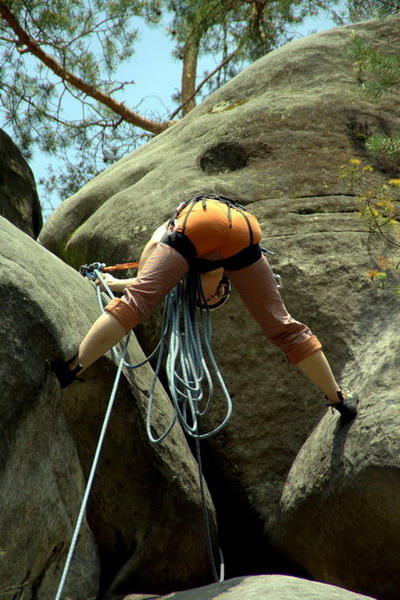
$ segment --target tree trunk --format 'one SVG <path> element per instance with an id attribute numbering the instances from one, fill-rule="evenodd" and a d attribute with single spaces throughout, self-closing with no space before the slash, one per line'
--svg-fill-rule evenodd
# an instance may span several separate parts
<path id="1" fill-rule="evenodd" d="M 196 83 L 197 63 L 200 40 L 190 37 L 185 42 L 183 57 L 183 65 L 181 89 L 181 98 L 182 112 L 184 116 L 193 109 L 196 105 L 194 94 Z"/>

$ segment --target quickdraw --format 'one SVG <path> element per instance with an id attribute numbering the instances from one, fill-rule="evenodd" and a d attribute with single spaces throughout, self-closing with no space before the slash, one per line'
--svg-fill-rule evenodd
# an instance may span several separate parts
<path id="1" fill-rule="evenodd" d="M 81 265 L 79 269 L 80 274 L 89 278 L 90 279 L 97 279 L 96 271 L 105 272 L 110 272 L 118 270 L 133 269 L 137 269 L 139 266 L 139 262 L 131 262 L 113 265 L 114 266 L 108 266 L 104 263 L 94 262 L 90 264 Z"/>

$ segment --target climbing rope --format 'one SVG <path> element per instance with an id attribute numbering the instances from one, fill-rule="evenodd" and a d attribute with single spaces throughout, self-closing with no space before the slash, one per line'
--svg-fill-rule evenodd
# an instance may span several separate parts
<path id="1" fill-rule="evenodd" d="M 216 434 L 226 425 L 232 414 L 232 403 L 231 398 L 212 350 L 212 320 L 202 288 L 200 274 L 194 268 L 184 277 L 166 297 L 162 320 L 160 340 L 153 352 L 140 363 L 132 364 L 124 360 L 124 368 L 135 369 L 140 367 L 157 355 L 157 361 L 149 392 L 146 426 L 148 438 L 153 443 L 159 443 L 167 437 L 178 419 L 185 432 L 191 437 L 204 439 Z M 151 424 L 155 398 L 155 389 L 165 356 L 165 367 L 169 389 L 174 407 L 174 413 L 164 433 L 157 437 L 153 435 Z M 214 395 L 214 384 L 209 365 L 213 370 L 222 391 L 225 402 L 225 415 L 221 422 L 212 430 L 200 433 L 199 418 L 210 412 Z M 81 271 L 93 280 L 98 279 L 102 285 L 96 287 L 99 308 L 102 313 L 106 304 L 100 290 L 102 286 L 109 300 L 115 297 L 102 275 L 103 271 L 114 269 L 101 263 L 81 266 Z M 112 350 L 115 360 L 120 360 L 115 346 Z M 206 381 L 208 390 L 207 399 L 205 400 L 204 384 Z M 138 263 L 124 263 L 121 267 Z"/>
<path id="2" fill-rule="evenodd" d="M 195 439 L 196 455 L 198 469 L 203 522 L 208 553 L 213 576 L 216 582 L 224 580 L 224 561 L 221 549 L 219 549 L 220 571 L 218 576 L 212 545 L 209 518 L 206 503 L 200 447 L 200 440 L 214 435 L 224 427 L 232 415 L 232 401 L 212 350 L 212 326 L 211 317 L 202 288 L 200 274 L 195 270 L 191 270 L 166 297 L 162 322 L 160 340 L 153 352 L 144 360 L 134 365 L 125 359 L 131 333 L 129 333 L 119 352 L 115 345 L 111 350 L 118 365 L 117 371 L 83 498 L 55 599 L 60 600 L 66 581 L 84 517 L 95 474 L 123 368 L 133 369 L 143 366 L 157 354 L 157 361 L 149 392 L 146 420 L 146 429 L 149 442 L 159 443 L 167 437 L 178 420 L 186 434 Z M 166 374 L 174 410 L 173 415 L 164 432 L 156 438 L 153 433 L 151 424 L 154 405 L 155 388 L 166 353 Z M 101 273 L 124 268 L 135 268 L 139 263 L 126 263 L 108 267 L 102 263 L 81 266 L 81 273 L 93 280 L 98 279 L 101 285 L 95 286 L 100 310 L 103 313 L 106 302 L 101 291 L 101 286 L 110 300 L 114 295 Z M 209 363 L 214 371 L 225 400 L 225 415 L 220 423 L 209 431 L 201 432 L 200 418 L 210 412 L 214 394 L 214 385 Z M 204 390 L 205 382 L 208 389 L 206 394 Z"/>
<path id="3" fill-rule="evenodd" d="M 60 600 L 61 596 L 68 574 L 80 531 L 84 518 L 88 501 L 92 486 L 100 455 L 105 436 L 116 395 L 129 340 L 129 336 L 124 346 L 118 366 L 117 372 L 108 404 L 105 416 L 99 438 L 89 475 L 84 494 L 80 509 L 74 530 L 60 582 L 56 593 L 55 600 Z"/>
<path id="4" fill-rule="evenodd" d="M 197 271 L 190 271 L 166 297 L 161 332 L 161 337 L 158 358 L 149 396 L 146 427 L 149 440 L 154 443 L 159 443 L 167 436 L 178 418 L 187 436 L 204 439 L 217 433 L 225 426 L 232 414 L 232 401 L 212 350 L 212 320 L 203 293 L 200 277 Z M 164 433 L 158 437 L 153 436 L 151 426 L 155 387 L 161 367 L 166 345 L 166 373 L 168 385 L 174 409 L 174 414 L 169 425 Z M 201 432 L 199 418 L 210 412 L 214 394 L 214 383 L 208 362 L 213 369 L 222 391 L 225 402 L 225 416 L 215 428 L 209 431 Z M 204 388 L 207 383 L 208 393 Z"/>

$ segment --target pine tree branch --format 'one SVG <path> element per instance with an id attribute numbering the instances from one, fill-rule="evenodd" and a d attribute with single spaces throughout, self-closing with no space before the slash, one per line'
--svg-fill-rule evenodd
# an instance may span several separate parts
<path id="1" fill-rule="evenodd" d="M 58 76 L 62 79 L 88 96 L 98 101 L 109 108 L 127 122 L 144 130 L 156 134 L 160 133 L 172 124 L 171 121 L 165 122 L 159 122 L 145 118 L 127 108 L 125 104 L 117 101 L 93 85 L 88 83 L 65 68 L 52 57 L 44 51 L 36 42 L 23 28 L 16 17 L 8 8 L 3 1 L 0 1 L 0 15 L 14 32 L 18 38 L 15 43 L 22 54 L 27 51 L 35 56 Z"/>
<path id="2" fill-rule="evenodd" d="M 399 10 L 400 9 L 400 5 L 398 2 L 394 3 L 387 0 L 379 0 L 378 5 L 380 4 L 395 10 Z"/>

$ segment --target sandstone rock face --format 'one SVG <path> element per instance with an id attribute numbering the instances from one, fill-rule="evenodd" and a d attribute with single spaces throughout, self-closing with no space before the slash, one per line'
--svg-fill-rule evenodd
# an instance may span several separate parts
<path id="1" fill-rule="evenodd" d="M 0 533 L 2 541 L 0 566 L 1 594 L 6 600 L 11 600 L 15 597 L 53 599 L 60 579 L 63 563 L 60 559 L 65 556 L 68 537 L 72 535 L 71 526 L 77 514 L 84 481 L 76 450 L 59 407 L 59 390 L 54 382 L 47 381 L 40 390 L 27 391 L 23 407 L 21 393 L 10 397 L 6 392 L 2 398 L 2 465 L 0 479 L 0 504 L 1 508 Z M 85 522 L 77 548 L 76 558 L 72 565 L 65 591 L 77 598 L 89 597 L 96 593 L 99 583 L 99 563 L 94 537 Z M 16 360 L 15 365 L 21 378 L 26 374 Z M 3 387 L 6 381 L 1 376 Z M 17 358 L 13 352 L 10 357 Z"/>
<path id="2" fill-rule="evenodd" d="M 308 571 L 314 578 L 368 593 L 384 599 L 396 600 L 399 596 L 400 580 L 398 557 L 399 551 L 398 537 L 400 508 L 399 503 L 400 483 L 397 447 L 400 433 L 399 393 L 391 390 L 390 382 L 379 381 L 383 373 L 392 378 L 399 368 L 399 357 L 391 356 L 384 366 L 378 356 L 373 372 L 376 377 L 367 376 L 371 396 L 363 402 L 360 416 L 351 427 L 341 427 L 333 416 L 325 418 L 313 432 L 298 455 L 286 481 L 281 499 L 276 531 L 277 544 Z M 378 559 L 384 555 L 384 562 Z M 376 556 L 375 562 L 369 559 Z"/>
<path id="3" fill-rule="evenodd" d="M 54 258 L 29 237 L 21 232 L 4 218 L 0 218 L 1 317 L 0 321 L 1 357 L 1 413 L 0 530 L 1 534 L 0 589 L 6 600 L 17 597 L 52 599 L 55 594 L 73 525 L 78 512 L 84 483 L 83 475 L 75 447 L 62 412 L 60 388 L 54 377 L 49 375 L 45 360 L 54 358 L 57 351 L 55 335 L 69 319 L 63 316 L 65 306 L 57 304 L 60 299 L 68 305 L 68 288 L 60 295 L 57 288 L 62 286 L 62 277 L 69 272 L 75 273 L 60 261 Z M 94 595 L 98 589 L 99 567 L 96 546 L 89 528 L 85 523 L 82 531 L 78 559 L 73 565 L 66 590 L 69 594 Z M 48 272 L 49 262 L 53 265 L 52 273 Z"/>
<path id="4" fill-rule="evenodd" d="M 177 203 L 197 193 L 223 194 L 247 204 L 263 225 L 265 246 L 276 252 L 271 264 L 284 278 L 283 296 L 290 312 L 311 327 L 321 340 L 338 379 L 359 391 L 362 399 L 359 416 L 354 424 L 343 428 L 335 415 L 324 415 L 323 401 L 316 392 L 263 337 L 244 311 L 236 295 L 215 317 L 214 349 L 234 402 L 234 415 L 228 427 L 204 445 L 208 479 L 217 508 L 222 543 L 230 576 L 301 568 L 306 574 L 364 593 L 374 593 L 382 600 L 392 600 L 400 572 L 396 540 L 400 538 L 396 499 L 399 459 L 393 449 L 385 453 L 387 438 L 394 439 L 399 413 L 398 353 L 398 306 L 386 291 L 371 285 L 364 273 L 371 265 L 371 238 L 359 217 L 357 201 L 345 182 L 338 179 L 338 167 L 352 157 L 373 163 L 376 183 L 398 174 L 391 163 L 367 156 L 362 139 L 374 132 L 398 133 L 400 109 L 398 97 L 373 101 L 361 95 L 346 45 L 354 31 L 373 43 L 389 39 L 394 52 L 398 46 L 399 17 L 332 30 L 293 42 L 259 60 L 203 102 L 183 120 L 94 179 L 56 211 L 41 233 L 40 242 L 75 267 L 86 261 L 100 260 L 110 264 L 136 258 L 152 230 L 170 215 Z M 141 344 L 147 349 L 153 342 L 154 322 L 137 329 Z M 375 543 L 365 543 L 366 531 L 375 536 L 375 527 L 382 529 Z M 204 424 L 209 427 L 220 418 L 218 406 Z M 286 481 L 291 465 L 305 442 L 305 446 Z M 387 584 L 375 573 L 385 573 L 390 564 Z M 319 527 L 318 548 L 313 546 L 315 530 Z M 296 565 L 286 565 L 277 550 Z"/>
<path id="5" fill-rule="evenodd" d="M 117 367 L 110 357 L 105 357 L 85 373 L 85 384 L 75 383 L 62 392 L 49 363 L 54 360 L 73 356 L 79 343 L 99 313 L 94 289 L 88 281 L 6 220 L 0 217 L 0 307 L 1 397 L 0 534 L 1 540 L 0 573 L 0 594 L 8 600 L 19 597 L 49 600 L 54 598 L 60 578 L 109 397 Z M 83 600 L 96 596 L 99 589 L 127 593 L 135 590 L 161 593 L 212 581 L 203 533 L 197 466 L 178 425 L 162 445 L 151 445 L 145 435 L 146 395 L 152 376 L 152 369 L 147 365 L 123 376 L 103 448 L 79 542 L 64 591 L 65 596 Z M 160 385 L 156 393 L 153 428 L 160 435 L 172 414 L 169 400 Z M 129 358 L 136 364 L 144 358 L 133 336 L 129 346 Z M 208 495 L 212 537 L 215 519 Z"/>
<path id="6" fill-rule="evenodd" d="M 259 598 L 266 600 L 305 600 L 374 600 L 369 597 L 355 593 L 329 585 L 308 581 L 293 577 L 274 575 L 262 575 L 258 576 L 237 578 L 198 589 L 174 593 L 157 599 L 172 600 L 247 600 Z M 123 600 L 156 600 L 154 596 L 129 595 Z"/>
<path id="7" fill-rule="evenodd" d="M 42 220 L 41 209 L 36 189 L 35 181 L 32 172 L 21 153 L 12 140 L 4 131 L 0 130 L 0 162 L 1 166 L 0 183 L 0 215 L 4 217 L 30 236 L 36 238 L 38 235 L 42 225 Z"/>

